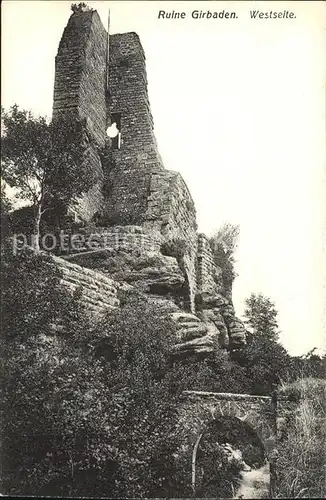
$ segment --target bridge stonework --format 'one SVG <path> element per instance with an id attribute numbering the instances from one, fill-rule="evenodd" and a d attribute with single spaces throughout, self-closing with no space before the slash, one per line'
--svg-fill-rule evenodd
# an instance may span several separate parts
<path id="1" fill-rule="evenodd" d="M 264 448 L 270 467 L 270 488 L 271 496 L 274 496 L 276 489 L 277 431 L 277 421 L 280 417 L 278 416 L 276 398 L 268 396 L 259 396 L 243 394 L 206 392 L 198 391 L 185 391 L 182 395 L 179 410 L 179 433 L 182 443 L 179 455 L 183 461 L 190 464 L 187 473 L 190 484 L 193 464 L 193 452 L 201 437 L 210 424 L 220 417 L 228 417 L 235 418 L 247 425 L 256 433 Z"/>

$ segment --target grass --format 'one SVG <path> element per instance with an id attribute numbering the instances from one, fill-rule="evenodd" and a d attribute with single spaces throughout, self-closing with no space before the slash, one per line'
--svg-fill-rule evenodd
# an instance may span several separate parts
<path id="1" fill-rule="evenodd" d="M 295 411 L 291 421 L 287 423 L 287 434 L 278 445 L 279 456 L 278 463 L 278 491 L 277 498 L 325 498 L 325 474 L 326 470 L 325 461 L 326 430 L 325 428 L 326 406 L 325 402 L 326 384 L 325 380 L 314 378 L 299 379 L 292 383 L 283 385 L 280 392 L 289 397 L 295 402 Z"/>

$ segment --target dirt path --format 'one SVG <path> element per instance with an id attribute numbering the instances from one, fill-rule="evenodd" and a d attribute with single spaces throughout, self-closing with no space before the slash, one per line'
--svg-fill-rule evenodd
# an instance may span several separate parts
<path id="1" fill-rule="evenodd" d="M 269 465 L 265 463 L 261 468 L 257 469 L 253 469 L 249 471 L 244 471 L 241 473 L 242 479 L 241 484 L 236 493 L 234 497 L 236 499 L 242 498 L 245 499 L 264 499 L 269 498 L 269 490 L 270 476 Z"/>

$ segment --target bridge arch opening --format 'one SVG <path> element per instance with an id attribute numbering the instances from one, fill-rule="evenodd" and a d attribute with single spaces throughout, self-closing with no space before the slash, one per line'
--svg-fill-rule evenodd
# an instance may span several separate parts
<path id="1" fill-rule="evenodd" d="M 269 463 L 265 447 L 257 433 L 250 425 L 237 417 L 220 415 L 216 417 L 206 425 L 204 430 L 198 437 L 193 449 L 192 460 L 192 487 L 195 497 L 200 498 L 269 498 L 270 478 Z"/>

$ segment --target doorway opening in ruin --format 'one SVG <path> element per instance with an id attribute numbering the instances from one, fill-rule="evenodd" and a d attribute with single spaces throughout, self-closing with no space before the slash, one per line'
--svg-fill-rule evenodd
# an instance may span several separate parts
<path id="1" fill-rule="evenodd" d="M 235 417 L 221 415 L 207 425 L 205 430 L 198 438 L 193 448 L 192 461 L 192 488 L 196 498 L 269 498 L 270 482 L 270 472 L 265 448 L 255 430 L 246 423 Z"/>

